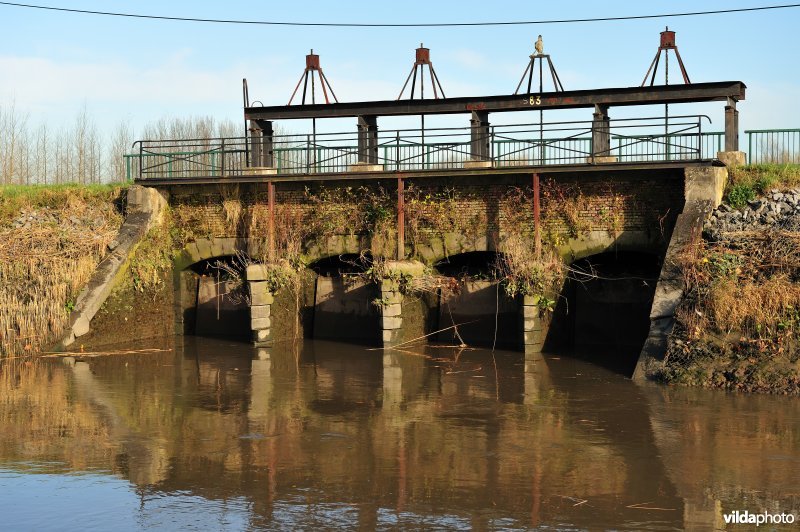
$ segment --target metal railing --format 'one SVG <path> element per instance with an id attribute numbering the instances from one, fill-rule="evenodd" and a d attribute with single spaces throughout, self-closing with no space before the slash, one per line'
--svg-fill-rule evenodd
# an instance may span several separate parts
<path id="1" fill-rule="evenodd" d="M 748 164 L 771 163 L 800 163 L 800 129 L 774 129 L 772 130 L 748 130 L 744 132 L 747 138 L 747 160 Z"/>
<path id="2" fill-rule="evenodd" d="M 672 116 L 666 124 L 663 117 L 611 120 L 607 130 L 608 148 L 592 151 L 593 122 L 562 122 L 490 126 L 478 139 L 469 128 L 446 128 L 379 131 L 369 157 L 359 153 L 357 132 L 274 136 L 272 140 L 273 167 L 279 175 L 330 173 L 344 173 L 352 170 L 359 160 L 367 160 L 387 171 L 417 171 L 462 168 L 467 161 L 483 160 L 495 167 L 570 165 L 612 160 L 624 163 L 713 159 L 721 149 L 723 133 L 702 131 L 704 116 Z M 129 179 L 176 179 L 196 177 L 230 177 L 242 175 L 249 165 L 248 138 L 220 138 L 171 141 L 136 141 L 137 152 L 126 155 L 126 169 Z M 471 151 L 476 143 L 485 145 L 477 159 Z"/>

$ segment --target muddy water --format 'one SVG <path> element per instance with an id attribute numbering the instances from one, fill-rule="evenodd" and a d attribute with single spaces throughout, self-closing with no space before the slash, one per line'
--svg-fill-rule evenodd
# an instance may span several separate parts
<path id="1" fill-rule="evenodd" d="M 427 348 L 398 352 L 371 351 L 365 347 L 307 341 L 301 349 L 257 350 L 245 344 L 187 337 L 163 344 L 129 345 L 124 348 L 163 347 L 172 351 L 2 366 L 0 385 L 0 528 L 12 530 L 112 529 L 116 530 L 381 528 L 488 529 L 724 529 L 724 514 L 734 510 L 800 513 L 800 402 L 794 399 L 636 385 L 620 375 L 585 361 L 549 356 L 527 361 L 518 353 Z"/>

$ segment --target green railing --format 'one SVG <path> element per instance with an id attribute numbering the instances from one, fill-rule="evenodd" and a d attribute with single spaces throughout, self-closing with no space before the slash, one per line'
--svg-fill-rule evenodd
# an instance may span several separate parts
<path id="1" fill-rule="evenodd" d="M 769 130 L 748 130 L 744 132 L 747 138 L 747 160 L 748 164 L 771 163 L 800 163 L 800 129 L 771 129 Z"/>

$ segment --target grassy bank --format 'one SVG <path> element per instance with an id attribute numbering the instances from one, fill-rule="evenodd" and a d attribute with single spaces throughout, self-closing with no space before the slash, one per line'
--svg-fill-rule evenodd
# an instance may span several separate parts
<path id="1" fill-rule="evenodd" d="M 121 224 L 124 187 L 119 185 L 97 185 L 91 186 L 60 185 L 56 186 L 0 186 L 0 293 L 3 303 L 0 307 L 0 358 L 37 352 L 60 337 L 66 327 L 69 314 L 80 291 L 105 253 Z"/>
<path id="2" fill-rule="evenodd" d="M 685 287 L 685 298 L 677 312 L 677 324 L 669 346 L 663 378 L 670 383 L 772 393 L 800 394 L 800 241 L 800 233 L 775 228 L 765 230 L 730 232 L 715 241 L 699 238 L 684 249 L 681 261 Z M 726 191 L 726 203 L 733 208 L 739 207 L 771 190 L 787 190 L 800 186 L 800 165 L 759 165 L 735 170 Z"/>
<path id="3" fill-rule="evenodd" d="M 765 163 L 737 168 L 731 170 L 725 192 L 725 203 L 734 208 L 740 208 L 750 201 L 772 189 L 786 189 L 800 187 L 800 165 L 794 164 Z"/>

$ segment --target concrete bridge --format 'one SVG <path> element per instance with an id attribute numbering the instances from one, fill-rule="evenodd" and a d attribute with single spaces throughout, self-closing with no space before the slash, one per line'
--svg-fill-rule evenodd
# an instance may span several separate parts
<path id="1" fill-rule="evenodd" d="M 506 346 L 534 352 L 591 345 L 592 350 L 606 349 L 626 371 L 642 378 L 658 369 L 681 294 L 681 279 L 673 260 L 676 251 L 701 228 L 704 217 L 720 202 L 729 165 L 743 162 L 739 149 L 736 102 L 744 98 L 744 83 L 725 82 L 701 84 L 470 98 L 244 108 L 250 129 L 248 138 L 139 142 L 138 183 L 157 190 L 170 206 L 171 222 L 185 234 L 175 262 L 176 324 L 181 333 L 249 335 L 260 346 L 297 336 L 356 341 L 391 346 L 429 334 L 432 340 Z M 703 117 L 678 116 L 611 120 L 609 108 L 680 103 L 724 101 L 725 105 L 724 152 L 709 154 Z M 591 108 L 592 121 L 539 123 L 492 126 L 490 114 L 567 108 Z M 380 116 L 468 114 L 468 129 L 377 130 Z M 241 269 L 249 290 L 245 297 L 224 297 L 236 284 L 215 280 L 212 266 L 220 261 Z M 314 131 L 307 135 L 275 135 L 274 120 L 314 119 Z M 354 117 L 355 133 L 320 133 L 317 119 Z M 497 275 L 498 266 L 524 272 L 525 287 L 507 290 L 509 277 Z M 568 275 L 550 277 L 548 268 L 566 269 Z"/>

